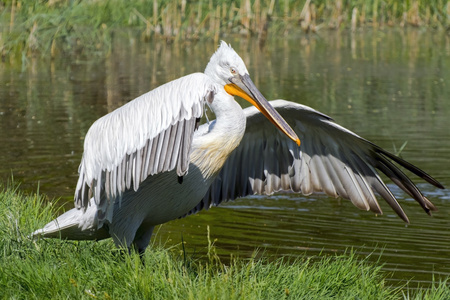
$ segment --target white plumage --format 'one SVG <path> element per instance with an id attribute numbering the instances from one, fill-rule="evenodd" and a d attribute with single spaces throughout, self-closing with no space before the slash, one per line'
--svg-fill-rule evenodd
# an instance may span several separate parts
<path id="1" fill-rule="evenodd" d="M 137 191 L 141 182 L 151 175 L 177 168 L 177 173 L 180 177 L 187 172 L 189 160 L 189 152 L 196 119 L 202 117 L 203 101 L 212 94 L 216 93 L 217 87 L 208 77 L 201 73 L 196 73 L 178 79 L 161 86 L 137 98 L 94 122 L 86 135 L 84 146 L 84 152 L 79 171 L 80 175 L 75 192 L 75 204 L 77 208 L 86 208 L 92 193 L 100 215 L 112 222 L 111 199 L 120 198 L 124 190 L 132 188 Z"/>
<path id="2" fill-rule="evenodd" d="M 307 194 L 323 192 L 333 197 L 349 198 L 354 205 L 361 209 L 382 213 L 375 195 L 380 195 L 405 222 L 408 218 L 376 171 L 380 170 L 417 201 L 427 213 L 436 208 L 424 197 L 414 184 L 391 160 L 406 168 L 439 188 L 443 188 L 441 184 L 421 170 L 338 125 L 331 118 L 306 106 L 282 100 L 267 102 L 251 81 L 243 61 L 229 45 L 223 43 L 212 57 L 204 73 L 195 73 L 170 82 L 139 97 L 96 121 L 86 135 L 83 157 L 79 169 L 80 175 L 75 193 L 75 207 L 32 234 L 36 236 L 76 239 L 100 239 L 112 237 L 118 246 L 129 247 L 133 244 L 142 253 L 148 245 L 154 226 L 245 195 L 266 194 L 286 190 Z M 209 105 L 216 115 L 216 120 L 197 128 L 205 105 Z M 243 110 L 232 98 L 237 94 L 256 106 Z"/>

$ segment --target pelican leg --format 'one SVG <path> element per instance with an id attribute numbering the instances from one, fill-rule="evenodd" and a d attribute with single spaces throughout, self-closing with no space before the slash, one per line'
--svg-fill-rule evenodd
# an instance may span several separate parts
<path id="1" fill-rule="evenodd" d="M 154 226 L 150 226 L 148 227 L 143 224 L 139 229 L 136 234 L 135 238 L 133 242 L 133 245 L 135 249 L 141 256 L 142 257 L 144 255 L 145 251 L 148 246 L 150 242 L 151 238 L 154 228 Z"/>

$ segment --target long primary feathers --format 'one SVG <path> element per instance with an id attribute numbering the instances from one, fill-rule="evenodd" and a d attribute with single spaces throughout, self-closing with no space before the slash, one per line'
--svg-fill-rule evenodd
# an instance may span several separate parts
<path id="1" fill-rule="evenodd" d="M 423 195 L 409 178 L 397 167 L 390 160 L 409 170 L 439 188 L 444 188 L 441 184 L 421 170 L 398 157 L 386 151 L 337 124 L 329 117 L 306 106 L 282 100 L 275 100 L 270 103 L 293 127 L 302 142 L 300 148 L 291 140 L 282 135 L 275 127 L 263 124 L 267 121 L 253 106 L 244 110 L 247 118 L 246 132 L 239 147 L 231 154 L 223 168 L 198 206 L 189 213 L 194 213 L 204 208 L 218 205 L 224 201 L 254 194 L 264 194 L 268 195 L 281 190 L 289 190 L 307 195 L 317 192 L 323 192 L 330 196 L 349 199 L 358 208 L 382 214 L 375 193 L 380 195 L 404 221 L 409 222 L 408 218 L 392 193 L 382 180 L 376 169 L 380 170 L 417 201 L 427 213 L 435 209 L 432 203 Z"/>

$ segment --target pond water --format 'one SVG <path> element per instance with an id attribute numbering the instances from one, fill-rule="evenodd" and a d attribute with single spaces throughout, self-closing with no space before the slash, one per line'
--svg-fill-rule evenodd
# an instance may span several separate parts
<path id="1" fill-rule="evenodd" d="M 427 31 L 380 31 L 349 32 L 321 32 L 317 35 L 280 37 L 269 41 L 262 47 L 254 40 L 242 40 L 238 37 L 225 38 L 243 58 L 255 83 L 268 99 L 282 98 L 311 106 L 333 117 L 337 122 L 394 153 L 406 142 L 401 156 L 429 173 L 446 186 L 450 186 L 450 37 L 444 34 Z M 31 193 L 37 190 L 64 203 L 71 201 L 77 178 L 77 172 L 82 153 L 83 139 L 89 127 L 96 119 L 138 96 L 168 81 L 193 72 L 203 71 L 216 46 L 213 42 L 167 44 L 159 42 L 141 43 L 138 38 L 118 34 L 112 52 L 106 58 L 90 57 L 59 58 L 51 61 L 31 58 L 24 64 L 0 62 L 0 180 L 5 182 L 14 177 L 21 189 Z M 370 260 L 382 262 L 393 286 L 411 281 L 413 286 L 429 284 L 432 279 L 450 276 L 450 194 L 448 190 L 440 190 L 414 178 L 420 188 L 440 210 L 428 217 L 415 202 L 390 183 L 412 223 L 407 226 L 382 202 L 384 215 L 378 216 L 357 209 L 348 201 L 341 201 L 318 195 L 306 197 L 295 194 L 284 194 L 267 197 L 251 197 L 237 200 L 184 219 L 173 221 L 158 228 L 155 240 L 168 246 L 185 241 L 187 252 L 194 257 L 205 252 L 207 245 L 207 226 L 221 257 L 237 256 L 250 257 L 257 248 L 267 256 L 300 256 L 331 255 L 351 250 L 362 256 L 370 255 Z"/>

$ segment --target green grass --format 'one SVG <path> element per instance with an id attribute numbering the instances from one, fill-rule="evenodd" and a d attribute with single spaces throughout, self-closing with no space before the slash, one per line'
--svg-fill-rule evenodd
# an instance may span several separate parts
<path id="1" fill-rule="evenodd" d="M 303 257 L 293 260 L 281 258 L 270 262 L 265 259 L 231 259 L 231 263 L 222 263 L 216 254 L 214 246 L 210 245 L 207 256 L 196 260 L 185 256 L 178 246 L 165 249 L 159 246 L 152 246 L 143 257 L 144 265 L 139 256 L 116 249 L 111 241 L 93 242 L 77 242 L 54 239 L 34 241 L 28 237 L 29 233 L 52 219 L 56 213 L 55 206 L 40 195 L 23 195 L 16 186 L 0 186 L 0 297 L 7 299 L 128 299 L 324 299 L 450 299 L 450 290 L 444 281 L 430 289 L 395 289 L 387 286 L 381 267 L 359 259 L 352 253 L 311 259 Z"/>
<path id="2" fill-rule="evenodd" d="M 64 53 L 106 54 L 110 50 L 113 33 L 125 29 L 136 29 L 145 40 L 159 38 L 168 41 L 210 39 L 216 41 L 224 34 L 238 33 L 244 36 L 256 36 L 261 40 L 277 36 L 330 29 L 376 27 L 414 27 L 431 28 L 444 30 L 448 28 L 450 20 L 450 3 L 442 0 L 420 0 L 402 1 L 396 0 L 348 1 L 316 0 L 287 0 L 283 1 L 265 0 L 206 0 L 190 1 L 180 0 L 174 1 L 164 0 L 152 1 L 100 0 L 68 0 L 36 1 L 2 0 L 0 4 L 0 55 L 4 58 L 13 55 L 26 57 L 37 53 L 49 57 Z"/>

